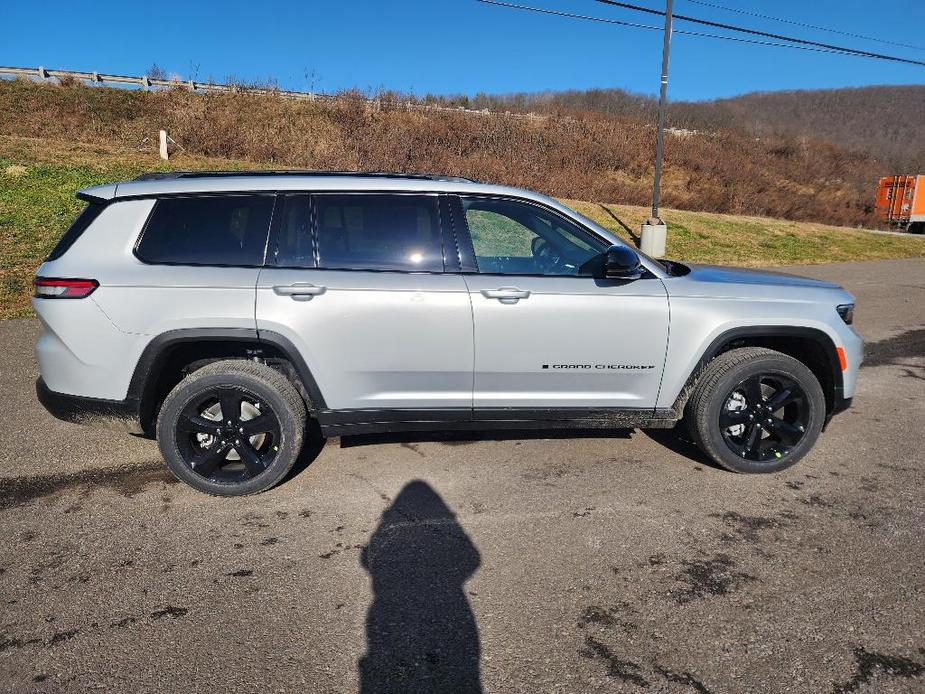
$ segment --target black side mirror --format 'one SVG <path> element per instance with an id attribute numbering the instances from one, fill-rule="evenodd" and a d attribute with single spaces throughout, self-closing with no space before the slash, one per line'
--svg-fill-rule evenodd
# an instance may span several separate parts
<path id="1" fill-rule="evenodd" d="M 644 269 L 640 262 L 639 255 L 632 249 L 623 245 L 613 245 L 606 251 L 603 272 L 604 279 L 634 280 L 642 278 Z"/>

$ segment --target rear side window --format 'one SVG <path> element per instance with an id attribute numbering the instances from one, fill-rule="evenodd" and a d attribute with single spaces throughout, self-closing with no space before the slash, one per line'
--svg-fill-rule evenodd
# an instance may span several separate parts
<path id="1" fill-rule="evenodd" d="M 444 268 L 436 197 L 417 195 L 358 195 L 318 195 L 314 197 L 319 267 L 330 269 L 390 270 L 442 272 Z M 278 258 L 279 264 L 286 265 L 286 258 Z"/>
<path id="2" fill-rule="evenodd" d="M 276 266 L 303 268 L 315 267 L 314 246 L 311 226 L 312 212 L 310 195 L 294 194 L 279 197 L 274 215 L 278 217 L 275 255 L 274 255 Z"/>
<path id="3" fill-rule="evenodd" d="M 161 199 L 157 201 L 136 248 L 136 255 L 142 260 L 149 263 L 233 266 L 262 266 L 274 201 L 273 195 L 233 195 L 228 196 L 179 197 Z"/>
<path id="4" fill-rule="evenodd" d="M 105 208 L 105 204 L 92 202 L 85 207 L 72 224 L 62 236 L 47 258 L 46 262 L 59 259 L 76 241 Z"/>

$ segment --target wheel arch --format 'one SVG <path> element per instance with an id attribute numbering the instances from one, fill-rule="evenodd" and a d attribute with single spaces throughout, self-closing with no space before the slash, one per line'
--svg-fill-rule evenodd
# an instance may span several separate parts
<path id="1" fill-rule="evenodd" d="M 843 376 L 835 343 L 827 333 L 818 328 L 798 326 L 772 326 L 742 326 L 726 330 L 712 340 L 695 365 L 672 406 L 672 410 L 680 417 L 697 381 L 709 363 L 720 354 L 739 347 L 764 347 L 789 355 L 805 364 L 813 373 L 819 381 L 826 399 L 826 422 L 839 410 L 843 401 Z"/>
<path id="2" fill-rule="evenodd" d="M 128 399 L 138 403 L 138 417 L 142 430 L 149 435 L 153 434 L 158 409 L 165 396 L 189 371 L 189 367 L 229 358 L 244 359 L 262 359 L 288 377 L 296 387 L 302 397 L 309 412 L 325 408 L 324 399 L 311 372 L 296 348 L 288 339 L 276 333 L 244 328 L 195 328 L 168 331 L 153 338 L 145 347 L 136 365 L 128 390 Z"/>

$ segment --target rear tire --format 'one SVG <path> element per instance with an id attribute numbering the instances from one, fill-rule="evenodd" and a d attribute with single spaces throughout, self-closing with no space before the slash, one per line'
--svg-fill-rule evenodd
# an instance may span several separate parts
<path id="1" fill-rule="evenodd" d="M 281 481 L 292 467 L 300 454 L 306 420 L 305 405 L 292 383 L 282 374 L 262 363 L 240 360 L 226 360 L 211 363 L 187 376 L 169 393 L 162 406 L 157 421 L 157 438 L 161 452 L 170 470 L 178 479 L 203 492 L 219 496 L 239 496 L 265 491 Z"/>
<path id="2" fill-rule="evenodd" d="M 823 426 L 826 412 L 825 396 L 816 377 L 804 364 L 790 356 L 766 348 L 746 347 L 725 352 L 711 362 L 699 380 L 688 403 L 685 415 L 691 435 L 698 447 L 718 464 L 731 471 L 746 473 L 767 473 L 780 471 L 794 464 L 812 448 Z"/>

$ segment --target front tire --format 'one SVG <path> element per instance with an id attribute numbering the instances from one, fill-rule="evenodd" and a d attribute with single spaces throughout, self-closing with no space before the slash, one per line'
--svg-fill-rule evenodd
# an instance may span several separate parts
<path id="1" fill-rule="evenodd" d="M 718 464 L 731 471 L 747 473 L 767 473 L 780 471 L 794 464 L 812 448 L 823 426 L 826 412 L 825 396 L 816 377 L 804 364 L 790 356 L 765 348 L 746 347 L 725 352 L 711 362 L 697 384 L 687 405 L 686 416 L 691 434 L 699 448 Z"/>
<path id="2" fill-rule="evenodd" d="M 238 496 L 265 491 L 281 481 L 292 467 L 301 451 L 306 419 L 305 405 L 294 387 L 285 376 L 264 364 L 241 360 L 225 360 L 211 363 L 187 376 L 169 393 L 162 406 L 157 421 L 157 438 L 162 455 L 174 476 L 200 491 L 217 496 Z"/>

